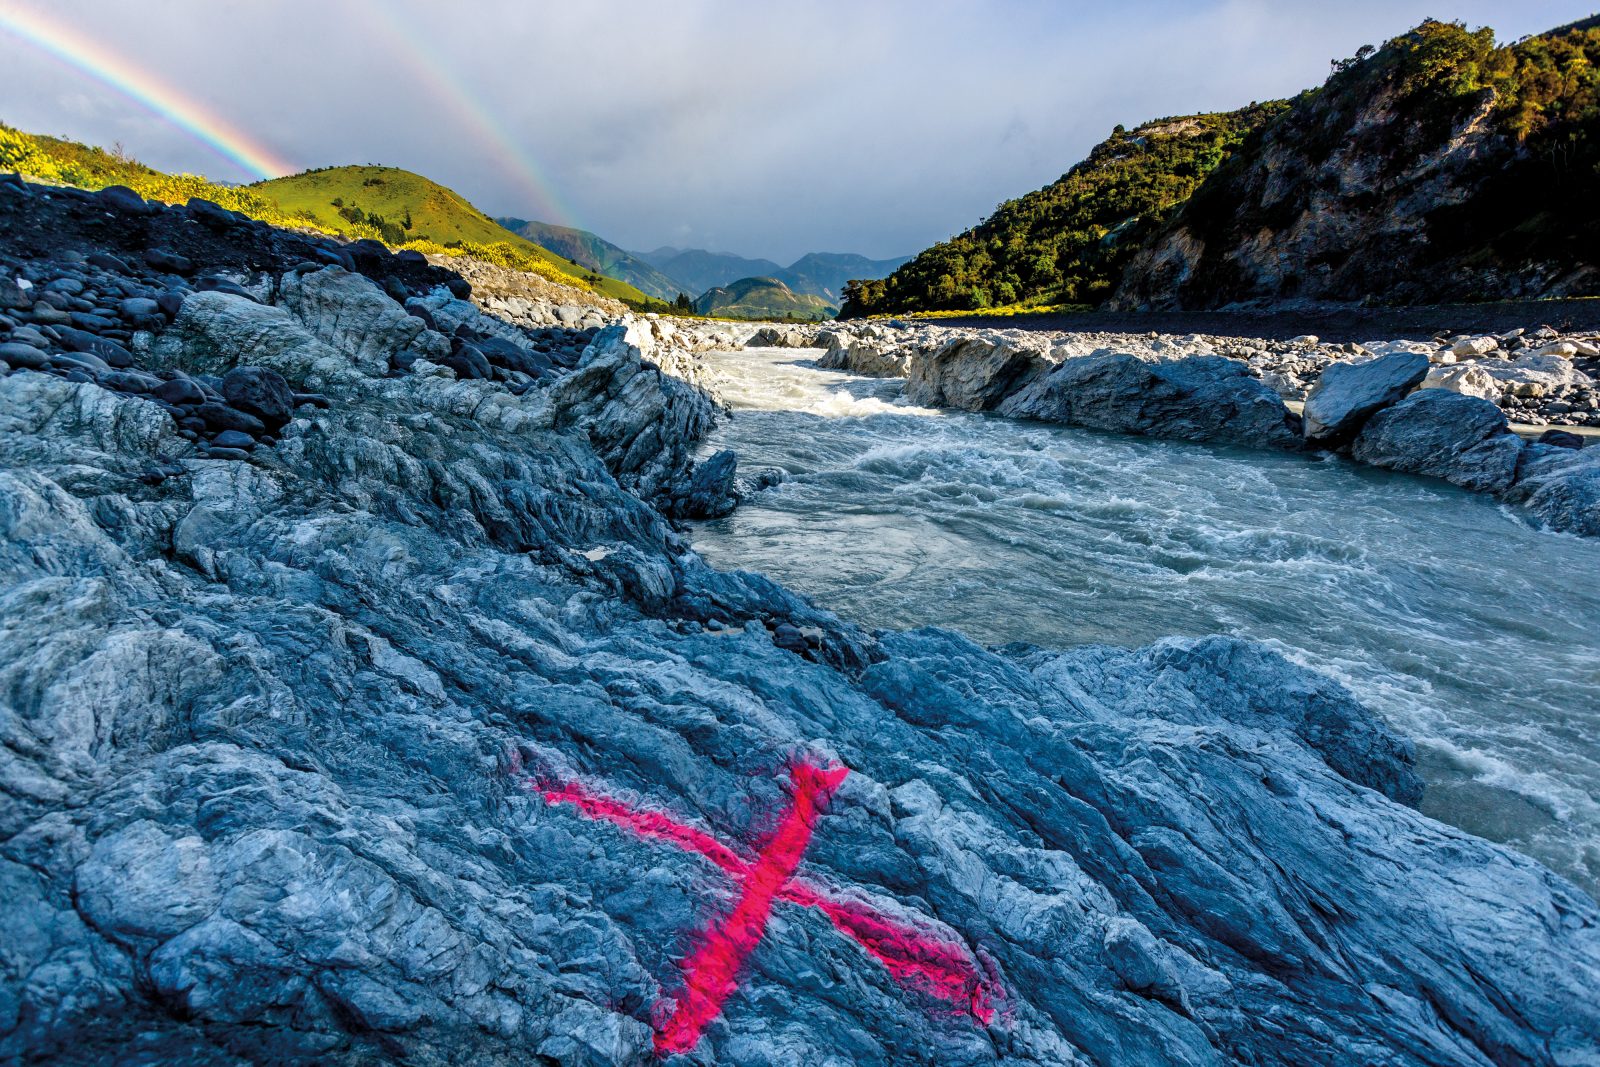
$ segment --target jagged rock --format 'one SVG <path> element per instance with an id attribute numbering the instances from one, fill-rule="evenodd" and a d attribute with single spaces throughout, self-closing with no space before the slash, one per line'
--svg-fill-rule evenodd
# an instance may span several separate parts
<path id="1" fill-rule="evenodd" d="M 159 337 L 151 351 L 156 362 L 185 371 L 224 374 L 242 361 L 274 369 L 293 385 L 320 388 L 331 382 L 356 380 L 363 374 L 348 359 L 312 335 L 285 310 L 226 293 L 209 291 L 190 294 L 170 328 Z"/>
<path id="2" fill-rule="evenodd" d="M 684 496 L 675 509 L 678 516 L 687 519 L 709 519 L 722 517 L 732 512 L 739 502 L 736 488 L 737 466 L 737 455 L 731 450 L 723 449 L 696 465 Z"/>
<path id="3" fill-rule="evenodd" d="M 1299 433 L 1294 418 L 1274 391 L 1248 374 L 1244 363 L 1216 356 L 1157 362 L 1145 361 L 1124 353 L 1070 358 L 1006 398 L 998 413 L 1116 432 L 1286 448 L 1299 447 Z"/>
<path id="4" fill-rule="evenodd" d="M 426 327 L 420 320 L 409 314 L 368 278 L 331 265 L 315 272 L 284 275 L 279 300 L 312 334 L 325 343 L 349 356 L 356 366 L 372 375 L 387 371 L 389 353 L 413 347 L 425 354 L 445 355 L 442 337 L 431 342 L 422 336 Z"/>
<path id="5" fill-rule="evenodd" d="M 1546 443 L 1527 445 L 1516 482 L 1506 494 L 1507 498 L 1522 505 L 1552 529 L 1589 536 L 1600 536 L 1600 448 L 1590 447 L 1579 449 Z"/>
<path id="6" fill-rule="evenodd" d="M 806 348 L 826 346 L 816 344 L 817 335 L 815 330 L 796 326 L 765 326 L 758 329 L 747 343 L 748 347 Z"/>
<path id="7" fill-rule="evenodd" d="M 913 354 L 902 346 L 869 339 L 854 339 L 834 334 L 828 337 L 827 350 L 816 360 L 820 368 L 844 370 L 854 373 L 876 377 L 906 377 L 913 360 Z"/>
<path id="8" fill-rule="evenodd" d="M 1303 413 L 1305 438 L 1308 442 L 1326 447 L 1335 447 L 1351 439 L 1374 413 L 1400 400 L 1420 384 L 1428 373 L 1428 358 L 1415 353 L 1395 353 L 1360 363 L 1335 363 L 1326 369 L 1307 397 Z"/>
<path id="9" fill-rule="evenodd" d="M 1050 366 L 1034 352 L 1015 348 L 1003 341 L 970 338 L 956 340 L 923 358 L 912 360 L 906 371 L 906 396 L 915 403 L 933 406 L 948 406 L 970 411 L 993 410 L 1010 395 L 1048 370 Z"/>
<path id="10" fill-rule="evenodd" d="M 1521 439 L 1508 431 L 1506 416 L 1497 406 L 1486 400 L 1438 389 L 1422 391 L 1372 416 L 1355 440 L 1351 453 L 1358 461 L 1385 468 L 1442 478 L 1467 488 L 1491 491 L 1507 490 L 1516 478 L 1518 462 L 1523 446 Z"/>
<path id="11" fill-rule="evenodd" d="M 626 341 L 626 327 L 616 325 L 600 331 L 575 370 L 552 386 L 549 394 L 559 428 L 581 430 L 622 485 L 648 500 L 666 499 L 679 494 L 680 483 L 691 465 L 690 446 L 710 429 L 716 405 L 705 391 L 669 376 L 644 361 L 638 348 Z"/>
<path id="12" fill-rule="evenodd" d="M 655 508 L 693 488 L 689 458 L 715 412 L 709 396 L 648 362 L 622 326 L 598 333 L 574 372 L 517 396 L 496 380 L 457 380 L 426 358 L 398 377 L 334 299 L 307 315 L 328 344 L 283 310 L 219 291 L 194 294 L 152 350 L 197 376 L 166 381 L 182 412 L 207 408 L 229 369 L 263 366 L 328 394 L 286 424 L 275 449 L 193 448 L 163 402 L 20 368 L 0 380 L 0 1062 L 644 1063 L 705 923 L 727 913 L 791 795 L 789 767 L 806 758 L 849 769 L 811 831 L 792 896 L 780 899 L 695 1059 L 708 1063 L 996 1064 L 1171 1063 L 1583 1064 L 1600 1042 L 1600 907 L 1537 863 L 1421 816 L 1411 747 L 1336 684 L 1261 647 L 1233 639 L 1168 640 L 1146 649 L 990 650 L 939 629 L 870 635 L 757 575 L 711 571 Z M 1193 360 L 1158 364 L 1157 412 L 1184 430 L 1201 424 L 1178 400 L 1239 387 Z M 1530 446 L 1521 487 L 1570 493 L 1579 452 Z M 906 963 L 962 962 L 943 998 Z M 559 785 L 611 800 L 587 809 L 560 799 Z M 374 322 L 368 296 L 351 286 L 351 318 Z M 640 811 L 643 834 L 593 815 Z M 887 931 L 911 931 L 912 954 L 893 957 Z"/>

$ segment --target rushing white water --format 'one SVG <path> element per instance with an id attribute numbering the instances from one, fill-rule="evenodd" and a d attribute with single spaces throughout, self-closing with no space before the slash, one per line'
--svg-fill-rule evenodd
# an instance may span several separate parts
<path id="1" fill-rule="evenodd" d="M 1141 439 L 911 407 L 900 400 L 901 383 L 816 369 L 807 350 L 747 350 L 708 357 L 734 410 L 709 447 L 736 449 L 743 469 L 781 467 L 789 479 L 748 499 L 732 517 L 698 527 L 695 546 L 714 565 L 761 571 L 867 627 L 947 626 L 984 643 L 1140 645 L 1166 635 L 1233 634 L 1266 642 L 1294 660 L 1336 677 L 1418 743 L 1428 814 L 1526 851 L 1596 892 L 1600 874 L 1600 542 L 1536 530 L 1510 509 L 1445 483 L 1372 470 L 1343 461 Z"/>

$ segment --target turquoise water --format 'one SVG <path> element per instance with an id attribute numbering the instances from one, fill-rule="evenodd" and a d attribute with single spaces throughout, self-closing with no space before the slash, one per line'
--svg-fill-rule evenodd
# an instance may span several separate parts
<path id="1" fill-rule="evenodd" d="M 1138 646 L 1167 635 L 1233 634 L 1266 642 L 1293 659 L 1338 678 L 1417 743 L 1428 792 L 1422 809 L 1438 818 L 1523 850 L 1596 892 L 1600 877 L 1600 542 L 1540 531 L 1495 501 L 1440 483 L 1322 459 L 1140 439 L 911 407 L 899 399 L 900 383 L 816 369 L 805 351 L 749 350 L 708 357 L 734 410 L 709 447 L 736 449 L 743 469 L 782 467 L 789 479 L 751 498 L 731 517 L 698 527 L 695 546 L 714 565 L 761 571 L 867 627 L 948 626 L 990 645 L 1018 640 L 1054 646 L 1093 642 Z"/>

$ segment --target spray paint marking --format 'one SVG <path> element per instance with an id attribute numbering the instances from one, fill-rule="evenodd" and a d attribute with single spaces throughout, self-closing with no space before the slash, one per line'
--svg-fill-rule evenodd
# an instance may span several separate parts
<path id="1" fill-rule="evenodd" d="M 994 1017 L 999 988 L 954 931 L 932 919 L 911 923 L 796 874 L 819 815 L 847 776 L 847 769 L 799 762 L 790 769 L 793 799 L 770 840 L 752 861 L 711 835 L 662 813 L 631 806 L 577 782 L 530 781 L 547 802 L 570 804 L 591 819 L 611 823 L 646 839 L 662 841 L 704 856 L 740 885 L 740 896 L 732 911 L 711 923 L 683 964 L 683 987 L 670 1010 L 658 1010 L 655 1047 L 663 1056 L 692 1050 L 738 984 L 740 969 L 761 938 L 776 899 L 819 909 L 840 932 L 859 943 L 899 981 L 943 1001 L 987 1025 Z"/>

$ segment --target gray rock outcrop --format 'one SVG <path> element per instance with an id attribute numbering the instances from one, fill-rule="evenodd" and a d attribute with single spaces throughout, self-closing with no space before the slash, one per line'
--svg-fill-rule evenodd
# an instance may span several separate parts
<path id="1" fill-rule="evenodd" d="M 158 401 L 24 368 L 0 379 L 0 1061 L 644 1063 L 703 925 L 733 906 L 737 876 L 788 801 L 785 767 L 803 757 L 850 769 L 803 855 L 805 885 L 925 936 L 924 951 L 965 962 L 978 985 L 954 1008 L 814 906 L 779 899 L 735 991 L 700 1040 L 696 1062 L 914 1064 L 1185 1063 L 1583 1064 L 1600 1042 L 1600 907 L 1537 863 L 1421 816 L 1411 749 L 1335 683 L 1237 639 L 1168 640 L 1147 649 L 989 650 L 938 629 L 870 635 L 756 575 L 711 571 L 649 502 L 681 492 L 712 401 L 649 363 L 621 329 L 598 334 L 576 367 L 519 393 L 501 379 L 461 380 L 428 359 L 380 371 L 370 332 L 340 333 L 338 301 L 286 311 L 224 293 L 195 293 L 155 349 L 198 374 L 261 366 L 326 389 L 325 405 L 300 404 L 274 447 L 205 459 Z M 683 834 L 636 833 L 548 795 L 549 782 L 588 790 Z M 1198 382 L 1164 376 L 1164 389 L 1237 388 L 1222 368 Z M 712 834 L 736 855 L 727 867 L 684 845 Z"/>
<path id="2" fill-rule="evenodd" d="M 1297 422 L 1276 393 L 1249 374 L 1243 363 L 1216 356 L 1157 362 L 1142 360 L 1129 354 L 1105 354 L 1068 359 L 1006 397 L 998 407 L 998 414 L 1037 419 L 1114 432 L 1284 448 L 1299 447 Z"/>
<path id="3" fill-rule="evenodd" d="M 1429 363 L 1427 357 L 1418 353 L 1395 353 L 1360 363 L 1336 363 L 1326 369 L 1306 398 L 1303 414 L 1306 441 L 1325 447 L 1336 447 L 1352 440 L 1365 421 L 1378 411 L 1402 399 L 1420 384 L 1428 373 Z"/>
<path id="4" fill-rule="evenodd" d="M 1388 469 L 1437 477 L 1470 489 L 1500 492 L 1509 489 L 1516 478 L 1523 441 L 1509 432 L 1504 412 L 1486 400 L 1439 389 L 1420 392 L 1374 415 L 1353 442 L 1352 455 L 1361 462 Z"/>
<path id="5" fill-rule="evenodd" d="M 1013 392 L 1048 369 L 1049 364 L 1033 352 L 986 338 L 964 338 L 953 341 L 921 358 L 911 360 L 906 370 L 906 396 L 914 402 L 928 406 L 951 407 L 969 411 L 985 411 L 994 409 Z"/>

